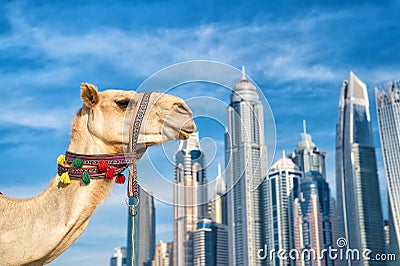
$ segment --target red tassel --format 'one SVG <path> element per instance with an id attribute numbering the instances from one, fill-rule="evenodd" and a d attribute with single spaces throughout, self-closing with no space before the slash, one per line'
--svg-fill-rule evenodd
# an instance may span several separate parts
<path id="1" fill-rule="evenodd" d="M 110 180 L 112 180 L 114 178 L 116 169 L 114 168 L 109 168 L 108 170 L 107 168 L 106 174 L 106 178 Z"/>
<path id="2" fill-rule="evenodd" d="M 122 174 L 118 175 L 118 176 L 115 180 L 116 183 L 119 184 L 124 184 L 126 179 L 124 175 Z"/>
<path id="3" fill-rule="evenodd" d="M 103 160 L 100 160 L 98 164 L 98 170 L 99 172 L 103 172 L 107 171 L 108 166 L 109 167 L 108 163 Z"/>

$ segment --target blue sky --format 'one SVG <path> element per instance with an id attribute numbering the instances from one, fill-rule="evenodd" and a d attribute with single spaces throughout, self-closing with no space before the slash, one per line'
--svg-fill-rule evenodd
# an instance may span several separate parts
<path id="1" fill-rule="evenodd" d="M 386 205 L 386 193 L 374 104 L 373 86 L 400 78 L 400 51 L 398 47 L 400 32 L 398 16 L 400 5 L 397 1 L 340 1 L 325 3 L 318 1 L 223 1 L 192 1 L 185 3 L 178 1 L 127 1 L 120 1 L 0 1 L 0 84 L 2 95 L 0 101 L 0 191 L 9 196 L 30 197 L 44 190 L 56 172 L 55 158 L 66 150 L 69 138 L 70 123 L 76 110 L 80 107 L 79 86 L 80 82 L 91 82 L 101 89 L 112 88 L 136 89 L 147 77 L 169 65 L 189 60 L 215 60 L 238 67 L 245 65 L 249 75 L 259 86 L 267 98 L 275 118 L 277 134 L 277 151 L 292 151 L 299 140 L 303 119 L 307 119 L 307 127 L 319 149 L 327 152 L 328 181 L 334 181 L 334 164 L 335 128 L 341 81 L 347 78 L 351 69 L 368 85 L 383 199 Z M 111 196 L 95 213 L 86 231 L 69 250 L 50 265 L 108 265 L 114 247 L 125 245 L 126 219 L 124 200 L 125 187 L 120 186 L 115 188 Z M 172 207 L 157 202 L 157 239 L 172 240 Z M 215 140 L 219 148 L 223 147 L 222 136 Z M 214 166 L 208 172 L 210 177 L 216 174 Z M 165 169 L 167 176 L 173 169 Z M 221 161 L 221 151 L 217 152 Z"/>

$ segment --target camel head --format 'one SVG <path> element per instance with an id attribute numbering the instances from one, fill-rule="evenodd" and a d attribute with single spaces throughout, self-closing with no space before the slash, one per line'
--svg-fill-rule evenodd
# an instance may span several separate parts
<path id="1" fill-rule="evenodd" d="M 99 92 L 95 86 L 91 84 L 83 83 L 81 86 L 81 97 L 83 102 L 83 106 L 78 114 L 85 117 L 82 127 L 86 127 L 90 135 L 107 148 L 110 153 L 126 151 L 127 146 L 129 142 L 129 130 L 134 119 L 134 115 L 140 96 L 141 95 L 133 91 L 111 90 Z M 187 139 L 190 133 L 194 132 L 196 127 L 192 118 L 192 112 L 182 99 L 166 94 L 156 93 L 152 93 L 150 99 L 147 110 L 142 123 L 138 140 L 138 146 L 150 146 L 160 144 L 169 140 Z M 73 129 L 73 135 L 77 129 Z"/>

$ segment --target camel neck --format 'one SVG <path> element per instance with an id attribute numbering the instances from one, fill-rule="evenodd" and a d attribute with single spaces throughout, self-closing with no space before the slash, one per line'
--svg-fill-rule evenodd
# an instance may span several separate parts
<path id="1" fill-rule="evenodd" d="M 121 152 L 116 150 L 115 145 L 110 144 L 106 143 L 96 136 L 89 131 L 88 126 L 88 116 L 87 112 L 81 109 L 78 113 L 73 123 L 71 138 L 68 147 L 68 151 L 73 153 L 80 154 L 113 154 Z"/>

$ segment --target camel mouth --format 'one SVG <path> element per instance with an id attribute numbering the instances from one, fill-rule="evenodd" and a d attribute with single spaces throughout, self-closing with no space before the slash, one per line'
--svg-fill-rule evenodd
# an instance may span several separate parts
<path id="1" fill-rule="evenodd" d="M 189 138 L 190 134 L 194 132 L 195 131 L 189 130 L 191 131 L 186 130 L 182 130 L 184 129 L 180 130 L 179 135 L 179 139 L 181 140 L 185 140 Z"/>
<path id="2" fill-rule="evenodd" d="M 190 135 L 196 131 L 196 125 L 193 120 L 189 120 L 191 121 L 186 122 L 182 128 L 180 128 L 179 134 L 179 138 L 180 140 L 184 140 L 188 139 Z"/>

